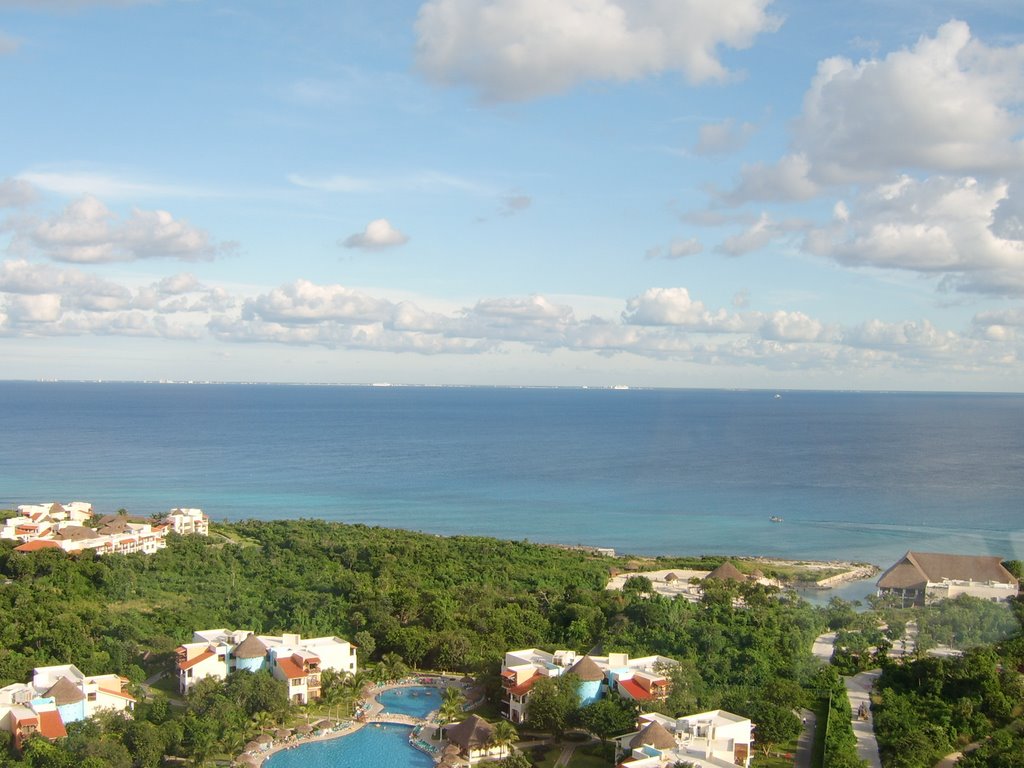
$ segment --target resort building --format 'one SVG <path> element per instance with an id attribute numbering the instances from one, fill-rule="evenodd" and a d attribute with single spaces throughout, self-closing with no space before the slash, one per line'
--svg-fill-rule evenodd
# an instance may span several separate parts
<path id="1" fill-rule="evenodd" d="M 246 670 L 252 672 L 267 670 L 276 678 L 286 683 L 290 700 L 302 705 L 320 697 L 320 678 L 322 670 L 331 670 L 345 674 L 355 674 L 357 670 L 356 646 L 338 637 L 303 638 L 298 634 L 285 634 L 281 636 L 258 635 L 246 630 L 213 629 L 194 632 L 193 642 L 176 648 L 179 691 L 184 694 L 199 680 L 210 677 L 222 680 L 235 670 Z"/>
<path id="2" fill-rule="evenodd" d="M 1018 581 L 1001 563 L 1001 558 L 996 556 L 970 556 L 908 551 L 899 561 L 883 573 L 877 583 L 879 596 L 892 595 L 900 598 L 902 605 L 922 605 L 944 599 L 966 595 L 996 602 L 1005 602 L 1017 596 L 1019 591 Z"/>
<path id="3" fill-rule="evenodd" d="M 86 502 L 71 502 L 63 505 L 57 503 L 29 505 L 22 505 L 17 508 L 18 515 L 0 523 L 0 537 L 21 542 L 14 550 L 20 552 L 31 552 L 51 548 L 75 554 L 89 552 L 100 555 L 113 554 L 152 554 L 166 546 L 168 530 L 208 536 L 208 519 L 199 509 L 171 510 L 166 518 L 155 522 L 150 519 L 125 515 L 108 515 L 100 518 L 92 528 L 83 525 L 94 517 L 92 505 Z"/>
<path id="4" fill-rule="evenodd" d="M 172 531 L 180 535 L 198 535 L 207 536 L 209 532 L 209 519 L 200 508 L 176 508 L 169 511 L 165 519 Z"/>
<path id="5" fill-rule="evenodd" d="M 460 755 L 471 764 L 484 759 L 499 759 L 508 755 L 509 751 L 507 746 L 494 744 L 494 737 L 495 729 L 493 725 L 479 716 L 474 714 L 464 721 L 445 727 L 445 736 L 450 743 L 458 747 Z"/>
<path id="6" fill-rule="evenodd" d="M 637 720 L 637 731 L 615 738 L 617 768 L 662 768 L 666 766 L 685 765 L 695 768 L 726 768 L 730 766 L 749 766 L 751 758 L 754 726 L 749 719 L 721 710 L 715 710 L 673 719 L 657 713 L 642 714 Z"/>
<path id="7" fill-rule="evenodd" d="M 52 740 L 66 736 L 66 724 L 90 718 L 101 710 L 126 712 L 134 709 L 135 699 L 124 690 L 127 680 L 116 675 L 85 676 L 74 664 L 35 668 L 31 683 L 9 685 L 0 689 L 0 728 L 12 734 L 14 746 L 19 750 L 27 737 L 37 734 Z"/>
<path id="8" fill-rule="evenodd" d="M 613 653 L 606 656 L 578 655 L 575 651 L 561 650 L 550 653 L 536 649 L 525 649 L 506 653 L 501 670 L 503 690 L 501 714 L 515 724 L 526 721 L 529 696 L 536 682 L 546 677 L 552 678 L 571 673 L 580 679 L 579 697 L 581 706 L 594 702 L 608 695 L 615 695 L 628 700 L 643 702 L 665 699 L 669 691 L 668 669 L 678 663 L 662 655 L 631 659 L 624 653 Z"/>

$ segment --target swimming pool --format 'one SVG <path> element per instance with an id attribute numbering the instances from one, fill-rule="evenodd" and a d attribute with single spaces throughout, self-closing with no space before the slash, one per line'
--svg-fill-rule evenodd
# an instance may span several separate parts
<path id="1" fill-rule="evenodd" d="M 434 762 L 430 757 L 409 746 L 408 739 L 410 727 L 384 724 L 379 726 L 369 725 L 349 735 L 331 740 L 306 744 L 274 754 L 266 764 L 266 768 L 432 768 Z"/>
<path id="2" fill-rule="evenodd" d="M 410 686 L 389 689 L 378 695 L 377 699 L 383 706 L 385 711 L 392 713 L 404 714 L 419 718 L 425 717 L 429 712 L 439 709 L 441 702 L 441 694 L 438 688 L 431 686 Z"/>

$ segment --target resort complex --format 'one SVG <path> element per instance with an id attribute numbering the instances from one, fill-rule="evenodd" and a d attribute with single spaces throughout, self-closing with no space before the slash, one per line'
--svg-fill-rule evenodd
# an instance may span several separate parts
<path id="1" fill-rule="evenodd" d="M 632 659 L 626 653 L 613 653 L 606 656 L 581 655 L 569 650 L 558 650 L 552 653 L 532 648 L 505 653 L 501 670 L 503 694 L 500 713 L 514 723 L 526 722 L 528 717 L 528 703 L 534 685 L 541 679 L 553 678 L 572 673 L 580 680 L 579 703 L 585 705 L 610 695 L 617 696 L 628 701 L 645 702 L 666 698 L 669 687 L 668 670 L 678 662 L 664 656 L 650 656 Z"/>
<path id="2" fill-rule="evenodd" d="M 167 533 L 172 532 L 182 535 L 209 535 L 209 518 L 199 509 L 173 509 L 156 521 L 127 515 L 108 515 L 95 518 L 91 503 L 77 501 L 64 504 L 55 503 L 17 506 L 17 515 L 0 522 L 0 538 L 22 542 L 14 550 L 21 552 L 31 552 L 49 548 L 58 549 L 68 553 L 92 552 L 98 555 L 115 554 L 151 554 L 166 547 Z M 91 521 L 95 524 L 86 526 Z"/>
<path id="3" fill-rule="evenodd" d="M 100 711 L 131 711 L 136 700 L 123 689 L 128 680 L 113 674 L 86 676 L 74 664 L 35 668 L 30 683 L 17 683 L 0 688 L 0 729 L 11 733 L 13 747 L 20 750 L 25 740 L 36 734 L 50 740 L 67 736 L 66 724 L 88 719 Z"/>
<path id="4" fill-rule="evenodd" d="M 1018 595 L 1019 582 L 1002 564 L 1000 557 L 943 554 L 908 551 L 900 560 L 882 574 L 877 583 L 878 594 L 898 597 L 903 605 L 920 605 L 964 595 L 996 602 L 1006 602 Z"/>
<path id="5" fill-rule="evenodd" d="M 181 693 L 186 693 L 200 680 L 206 678 L 224 679 L 235 670 L 255 671 L 266 670 L 286 684 L 289 700 L 297 704 L 305 704 L 320 697 L 322 670 L 331 670 L 348 675 L 357 673 L 356 646 L 338 637 L 303 638 L 298 634 L 284 634 L 280 636 L 259 635 L 247 630 L 213 629 L 194 632 L 193 642 L 176 648 L 178 688 Z"/>
<path id="6" fill-rule="evenodd" d="M 721 710 L 714 710 L 678 718 L 672 718 L 656 713 L 641 714 L 637 721 L 637 731 L 616 738 L 617 757 L 619 768 L 662 768 L 666 766 L 685 765 L 695 768 L 723 768 L 727 766 L 750 766 L 754 726 L 749 719 Z"/>

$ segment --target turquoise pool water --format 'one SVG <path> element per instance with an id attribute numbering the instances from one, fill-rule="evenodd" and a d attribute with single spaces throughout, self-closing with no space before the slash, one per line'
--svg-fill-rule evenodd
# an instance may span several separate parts
<path id="1" fill-rule="evenodd" d="M 332 740 L 301 745 L 275 754 L 266 764 L 266 768 L 431 768 L 434 764 L 430 757 L 408 745 L 410 727 L 390 724 L 366 726 L 352 734 Z M 439 689 L 431 686 L 411 686 L 384 691 L 377 698 L 388 712 L 423 717 L 440 706 L 441 698 Z"/>
<path id="2" fill-rule="evenodd" d="M 441 703 L 440 689 L 430 686 L 412 686 L 390 689 L 380 694 L 377 698 L 387 712 L 404 714 L 419 718 L 423 718 L 430 712 L 439 708 Z"/>
<path id="3" fill-rule="evenodd" d="M 307 744 L 275 754 L 266 764 L 267 768 L 431 768 L 434 764 L 431 758 L 408 745 L 409 727 L 385 724 L 379 726 L 369 725 L 349 735 L 332 740 Z"/>

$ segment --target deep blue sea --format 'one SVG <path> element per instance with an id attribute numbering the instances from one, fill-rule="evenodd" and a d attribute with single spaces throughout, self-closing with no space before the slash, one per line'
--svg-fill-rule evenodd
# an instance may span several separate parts
<path id="1" fill-rule="evenodd" d="M 215 519 L 319 518 L 448 534 L 465 533 L 544 542 L 611 546 L 621 553 L 658 554 L 728 553 L 821 559 L 852 558 L 888 565 L 908 548 L 1024 558 L 1024 395 L 850 393 L 735 391 L 364 387 L 0 382 L 0 507 L 29 502 L 87 500 L 106 513 L 122 507 L 143 515 L 179 506 L 199 506 Z"/>

